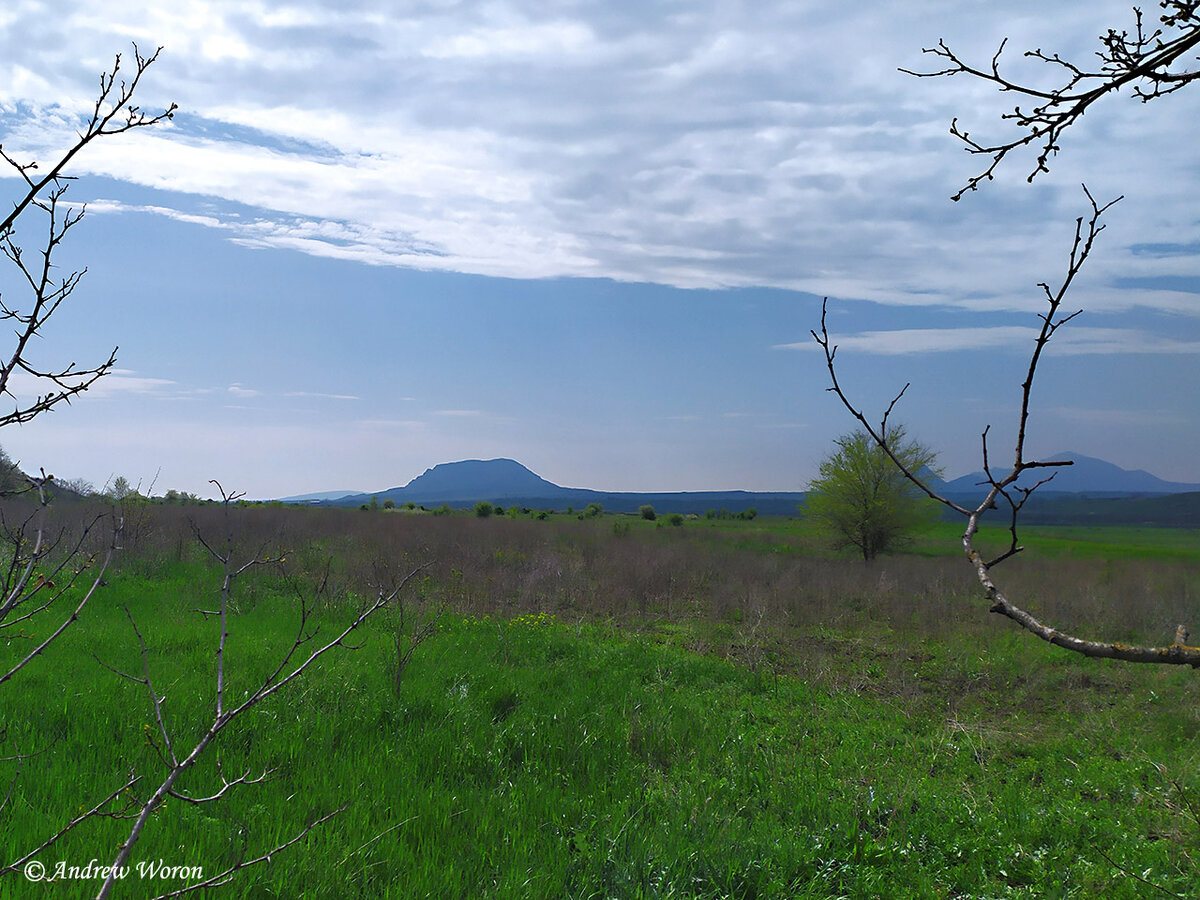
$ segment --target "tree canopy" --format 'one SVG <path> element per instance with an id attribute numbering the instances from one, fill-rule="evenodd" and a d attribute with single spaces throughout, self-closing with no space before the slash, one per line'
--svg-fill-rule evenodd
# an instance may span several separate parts
<path id="1" fill-rule="evenodd" d="M 893 461 L 875 439 L 866 430 L 857 430 L 835 440 L 837 449 L 820 464 L 818 477 L 810 484 L 807 511 L 833 539 L 838 548 L 855 547 L 869 561 L 902 545 L 919 529 L 936 517 L 936 507 Z M 908 472 L 936 471 L 936 453 L 914 440 L 908 440 L 903 425 L 890 425 L 887 432 L 887 444 Z"/>

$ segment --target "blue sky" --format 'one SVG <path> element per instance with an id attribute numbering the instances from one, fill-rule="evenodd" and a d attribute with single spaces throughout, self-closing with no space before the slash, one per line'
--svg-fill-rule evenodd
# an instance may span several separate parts
<path id="1" fill-rule="evenodd" d="M 820 2 L 250 2 L 18 2 L 0 11 L 0 138 L 9 153 L 48 161 L 64 146 L 114 52 L 165 45 L 138 98 L 145 107 L 179 103 L 173 124 L 95 143 L 74 163 L 70 197 L 89 209 L 58 263 L 89 268 L 85 281 L 36 349 L 46 361 L 98 361 L 117 344 L 119 369 L 72 405 L 0 436 L 0 443 L 25 465 L 102 484 L 113 476 L 210 495 L 209 478 L 258 498 L 329 489 L 377 490 L 405 483 L 436 462 L 511 456 L 556 483 L 612 490 L 803 490 L 834 438 L 854 425 L 829 394 L 821 357 L 809 338 L 827 294 L 844 384 L 876 414 L 906 382 L 913 382 L 897 415 L 939 454 L 949 477 L 978 468 L 980 433 L 991 423 L 996 452 L 1008 457 L 1020 383 L 1041 304 L 1037 282 L 1060 279 L 1076 216 L 1087 212 L 1081 181 L 1103 202 L 1123 193 L 1069 302 L 1087 311 L 1056 336 L 1036 390 L 1030 449 L 1048 455 L 1068 448 L 1175 480 L 1198 481 L 1200 338 L 1200 163 L 1194 149 L 1200 90 L 1148 104 L 1112 97 L 1069 133 L 1049 175 L 1025 184 L 1032 158 L 1014 159 L 987 188 L 954 204 L 948 199 L 979 166 L 947 132 L 954 115 L 976 135 L 1001 136 L 1008 99 L 962 79 L 917 80 L 896 69 L 928 67 L 919 51 L 942 38 L 970 59 L 988 61 L 1001 39 L 1083 60 L 1105 28 L 1133 21 L 1124 3 L 882 2 L 843 8 Z M 0 272 L 5 300 L 20 296 L 11 271 Z M 1042 73 L 1012 52 L 1012 72 Z"/>

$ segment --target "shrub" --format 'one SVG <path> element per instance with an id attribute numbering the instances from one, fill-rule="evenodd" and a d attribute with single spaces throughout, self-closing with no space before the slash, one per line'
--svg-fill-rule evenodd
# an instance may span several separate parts
<path id="1" fill-rule="evenodd" d="M 479 500 L 474 507 L 475 516 L 482 518 L 490 517 L 496 509 L 489 501 Z"/>
<path id="2" fill-rule="evenodd" d="M 684 522 L 683 514 L 675 513 L 670 515 L 669 519 L 671 526 L 682 526 Z"/>
<path id="3" fill-rule="evenodd" d="M 648 504 L 639 506 L 639 513 L 642 519 L 650 521 L 654 521 L 656 518 L 656 513 L 653 506 Z"/>

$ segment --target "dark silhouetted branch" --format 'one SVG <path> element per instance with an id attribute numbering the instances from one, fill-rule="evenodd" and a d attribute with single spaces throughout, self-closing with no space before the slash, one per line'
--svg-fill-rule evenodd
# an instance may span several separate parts
<path id="1" fill-rule="evenodd" d="M 1032 494 L 1054 476 L 1044 477 L 1031 487 L 1018 486 L 1018 478 L 1027 471 L 1068 466 L 1070 461 L 1043 461 L 1026 459 L 1025 447 L 1033 387 L 1044 349 L 1059 328 L 1079 315 L 1079 311 L 1061 315 L 1061 306 L 1070 287 L 1092 251 L 1095 239 L 1103 229 L 1101 217 L 1117 200 L 1100 205 L 1084 187 L 1091 209 L 1089 216 L 1078 218 L 1066 274 L 1056 289 L 1040 284 L 1049 308 L 1040 316 L 1042 323 L 1022 386 L 1015 456 L 1011 469 L 1001 477 L 993 473 L 987 443 L 989 427 L 982 435 L 986 494 L 974 509 L 958 504 L 930 488 L 918 473 L 907 469 L 888 442 L 887 421 L 907 386 L 890 403 L 878 428 L 872 425 L 861 410 L 847 396 L 838 379 L 835 364 L 837 347 L 826 328 L 826 303 L 822 307 L 821 331 L 811 333 L 823 350 L 831 380 L 830 390 L 909 479 L 930 497 L 967 518 L 967 524 L 961 544 L 991 605 L 991 611 L 1005 616 L 1049 643 L 1090 657 L 1109 658 L 1141 663 L 1182 664 L 1200 668 L 1200 647 L 1187 645 L 1187 628 L 1178 626 L 1174 643 L 1164 646 L 1141 646 L 1084 639 L 1050 627 L 1011 601 L 992 578 L 992 568 L 1021 551 L 1018 534 L 1019 512 Z M 996 559 L 986 561 L 974 543 L 983 515 L 997 508 L 999 499 L 1008 504 L 1010 547 Z"/>
<path id="2" fill-rule="evenodd" d="M 995 85 L 1000 92 L 1019 94 L 1031 104 L 1001 115 L 1002 120 L 1012 122 L 1023 134 L 1012 139 L 993 143 L 977 140 L 954 119 L 949 130 L 973 154 L 992 158 L 986 168 L 969 180 L 951 199 L 957 200 L 991 178 L 1010 153 L 1025 147 L 1036 148 L 1037 157 L 1028 181 L 1049 170 L 1049 159 L 1060 151 L 1062 135 L 1098 101 L 1129 86 L 1133 97 L 1144 103 L 1171 93 L 1200 78 L 1200 70 L 1186 68 L 1183 60 L 1200 47 L 1200 3 L 1195 0 L 1162 0 L 1159 27 L 1147 31 L 1141 10 L 1135 7 L 1133 29 L 1110 29 L 1100 37 L 1101 48 L 1095 54 L 1099 63 L 1090 69 L 1038 49 L 1024 52 L 1026 57 L 1036 59 L 1060 71 L 1063 79 L 1059 86 L 1047 90 L 1014 81 L 1002 73 L 1000 63 L 1007 41 L 1002 42 L 987 67 L 976 67 L 960 57 L 943 41 L 922 51 L 945 62 L 943 68 L 931 72 L 901 71 L 918 77 L 967 76 Z"/>

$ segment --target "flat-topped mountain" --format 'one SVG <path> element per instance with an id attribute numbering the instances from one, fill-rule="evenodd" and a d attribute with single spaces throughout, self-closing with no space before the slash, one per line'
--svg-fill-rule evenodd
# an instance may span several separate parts
<path id="1" fill-rule="evenodd" d="M 590 503 L 600 503 L 607 511 L 634 512 L 643 504 L 651 504 L 664 511 L 701 514 L 709 509 L 725 508 L 734 513 L 753 508 L 762 514 L 793 515 L 804 495 L 799 492 L 770 493 L 738 491 L 682 492 L 609 492 L 563 487 L 542 478 L 514 460 L 501 458 L 489 460 L 466 460 L 434 466 L 405 485 L 376 492 L 350 495 L 327 502 L 337 505 L 360 505 L 374 497 L 380 503 L 390 498 L 397 504 L 408 502 L 426 506 L 468 506 L 481 499 L 504 506 L 516 504 L 536 509 L 564 509 L 569 506 L 581 509 Z"/>
<path id="2" fill-rule="evenodd" d="M 455 500 L 472 501 L 491 497 L 550 496 L 564 489 L 542 478 L 514 460 L 502 458 L 489 460 L 468 460 L 440 464 L 428 469 L 403 487 L 382 492 L 390 497 L 398 490 L 404 493 L 406 500 L 417 496 L 430 498 L 439 497 L 447 501 Z"/>

